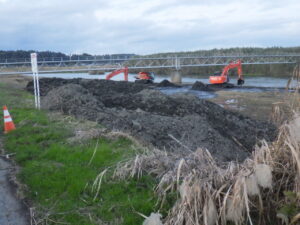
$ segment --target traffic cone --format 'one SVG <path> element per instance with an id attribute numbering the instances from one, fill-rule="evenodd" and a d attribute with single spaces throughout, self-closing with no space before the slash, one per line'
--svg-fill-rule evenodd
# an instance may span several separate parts
<path id="1" fill-rule="evenodd" d="M 16 129 L 11 117 L 6 106 L 3 107 L 4 115 L 4 133 L 7 133 L 15 129 Z"/>

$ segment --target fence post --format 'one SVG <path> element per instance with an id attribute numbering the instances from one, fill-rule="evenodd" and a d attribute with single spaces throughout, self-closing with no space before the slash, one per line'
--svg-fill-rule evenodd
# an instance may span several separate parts
<path id="1" fill-rule="evenodd" d="M 37 57 L 37 53 L 31 53 L 31 63 L 33 75 L 34 89 L 35 101 L 35 105 L 37 109 L 40 109 L 40 97 L 39 80 L 38 72 Z"/>

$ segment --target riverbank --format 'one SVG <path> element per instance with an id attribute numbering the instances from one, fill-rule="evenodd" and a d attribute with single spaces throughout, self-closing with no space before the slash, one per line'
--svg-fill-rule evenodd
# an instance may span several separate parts
<path id="1" fill-rule="evenodd" d="M 103 179 L 100 195 L 95 198 L 98 186 L 93 186 L 94 181 L 99 173 L 109 167 L 114 168 L 118 163 L 130 158 L 142 149 L 131 140 L 121 133 L 114 133 L 104 132 L 102 127 L 96 123 L 75 119 L 69 116 L 64 116 L 58 113 L 50 113 L 46 111 L 38 111 L 33 108 L 33 96 L 20 88 L 20 84 L 18 81 L 16 87 L 13 82 L 9 84 L 0 84 L 0 101 L 2 105 L 6 104 L 18 129 L 4 136 L 4 145 L 6 153 L 13 153 L 12 159 L 22 168 L 17 175 L 18 180 L 26 186 L 21 190 L 24 194 L 24 200 L 28 205 L 27 213 L 31 212 L 31 223 L 44 223 L 97 224 L 101 219 L 104 223 L 121 224 L 141 224 L 144 219 L 133 210 L 148 215 L 155 210 L 155 196 L 152 191 L 156 183 L 154 179 L 146 175 L 138 179 L 133 178 L 126 181 L 119 181 L 111 179 L 112 173 L 108 172 Z"/>
<path id="2" fill-rule="evenodd" d="M 49 79 L 44 82 L 41 78 L 42 105 L 49 107 L 40 111 L 33 109 L 33 95 L 29 84 L 28 88 L 29 92 L 25 91 L 26 80 L 0 85 L 0 102 L 7 105 L 18 129 L 5 136 L 4 143 L 6 152 L 15 154 L 12 159 L 22 167 L 17 177 L 26 187 L 22 190 L 34 216 L 30 219 L 43 223 L 98 224 L 142 224 L 144 219 L 139 213 L 147 216 L 154 212 L 161 212 L 163 221 L 168 225 L 172 225 L 176 222 L 181 225 L 188 221 L 204 221 L 208 219 L 208 211 L 213 212 L 212 217 L 235 222 L 245 220 L 248 207 L 255 222 L 260 216 L 267 222 L 272 215 L 272 222 L 276 220 L 277 211 L 291 220 L 295 213 L 286 214 L 282 208 L 289 205 L 289 200 L 285 201 L 285 192 L 290 192 L 289 196 L 294 196 L 297 183 L 297 166 L 287 143 L 281 140 L 294 140 L 297 136 L 298 123 L 289 125 L 296 131 L 290 134 L 282 128 L 280 138 L 276 138 L 276 131 L 270 123 L 260 121 L 223 108 L 236 102 L 227 100 L 235 99 L 242 95 L 245 100 L 249 100 L 249 114 L 261 111 L 266 102 L 262 97 L 244 93 L 221 91 L 216 92 L 226 105 L 212 103 L 194 96 L 178 94 L 168 96 L 148 86 L 122 82 L 86 80 L 77 79 L 73 80 Z M 245 183 L 250 176 L 253 181 L 258 182 L 256 175 L 257 168 L 266 169 L 257 173 L 266 175 L 267 183 L 254 184 L 254 195 L 247 196 Z M 262 195 L 263 207 L 259 202 L 257 193 Z M 263 137 L 271 142 L 256 142 Z M 266 98 L 271 107 L 272 94 Z M 281 112 L 277 110 L 278 120 L 283 118 Z M 266 215 L 257 213 L 260 206 Z M 160 144 L 161 149 L 154 148 L 150 145 Z M 236 207 L 229 202 L 232 200 L 237 203 Z M 298 146 L 297 142 L 292 142 L 291 146 Z M 173 143 L 170 148 L 166 143 Z M 229 213 L 235 211 L 237 216 Z M 292 209 L 298 210 L 297 205 Z M 260 147 L 253 147 L 258 143 Z M 261 100 L 261 105 L 256 104 Z"/>

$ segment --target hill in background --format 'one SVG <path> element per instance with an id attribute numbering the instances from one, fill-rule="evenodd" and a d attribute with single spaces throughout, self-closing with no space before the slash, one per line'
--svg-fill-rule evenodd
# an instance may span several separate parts
<path id="1" fill-rule="evenodd" d="M 159 53 L 147 55 L 143 55 L 142 57 L 150 57 L 193 56 L 219 56 L 232 55 L 236 56 L 253 55 L 275 55 L 296 54 L 300 54 L 300 47 L 274 47 L 268 48 L 246 47 L 241 48 L 235 48 L 217 49 L 205 50 L 189 51 L 177 52 Z M 272 65 L 243 65 L 243 71 L 245 75 L 256 76 L 290 76 L 293 71 L 294 65 L 288 64 L 276 64 Z M 41 58 L 54 59 L 54 58 L 77 59 L 84 59 L 88 57 L 94 57 L 106 59 L 116 58 L 121 59 L 127 59 L 133 57 L 139 57 L 139 55 L 133 54 L 113 54 L 93 55 L 85 53 L 68 55 L 60 52 L 44 51 L 39 51 L 37 55 Z M 0 61 L 2 62 L 16 60 L 21 59 L 19 60 L 29 59 L 31 54 L 34 50 L 25 51 L 21 50 L 15 51 L 0 51 Z M 216 71 L 222 70 L 222 66 L 212 66 L 210 67 L 205 67 L 183 68 L 181 72 L 184 75 L 193 75 L 197 76 L 213 74 Z M 161 74 L 168 74 L 170 73 L 169 69 L 155 69 L 154 72 Z"/>

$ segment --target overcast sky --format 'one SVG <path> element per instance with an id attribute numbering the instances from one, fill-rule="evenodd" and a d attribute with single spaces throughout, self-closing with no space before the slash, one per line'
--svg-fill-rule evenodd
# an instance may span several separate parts
<path id="1" fill-rule="evenodd" d="M 300 0 L 208 0 L 76 0 L 0 0 L 0 50 L 43 50 L 60 51 L 66 53 L 81 53 L 85 52 L 93 54 L 130 53 L 144 54 L 160 52 L 197 50 L 204 49 L 234 47 L 245 47 L 300 46 Z"/>

